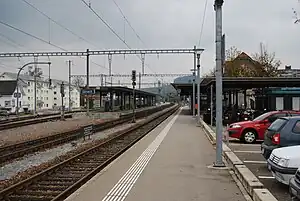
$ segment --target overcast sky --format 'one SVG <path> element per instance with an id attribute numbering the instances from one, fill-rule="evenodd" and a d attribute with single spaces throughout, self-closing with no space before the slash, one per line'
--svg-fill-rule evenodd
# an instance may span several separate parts
<path id="1" fill-rule="evenodd" d="M 138 37 L 125 20 L 113 0 L 85 0 L 91 3 L 91 7 L 99 14 L 132 49 L 179 48 L 192 48 L 199 43 L 203 15 L 205 8 L 205 0 L 114 0 L 118 5 L 138 35 Z M 88 48 L 92 50 L 117 49 L 126 49 L 126 47 L 81 0 L 26 0 L 51 18 L 64 26 L 80 37 L 74 35 L 50 21 L 27 4 L 22 0 L 0 0 L 0 21 L 18 28 L 51 43 L 68 50 L 84 51 Z M 259 43 L 264 42 L 270 51 L 275 52 L 278 59 L 282 60 L 282 68 L 286 65 L 290 65 L 294 68 L 299 68 L 299 55 L 298 50 L 300 42 L 300 25 L 294 24 L 295 18 L 292 9 L 300 10 L 300 5 L 297 0 L 253 0 L 249 1 L 235 0 L 225 1 L 223 8 L 223 31 L 226 35 L 226 48 L 234 46 L 250 55 L 259 50 Z M 61 50 L 0 24 L 0 52 L 60 51 Z M 193 55 L 146 55 L 146 73 L 189 73 L 193 65 Z M 206 73 L 215 66 L 215 15 L 213 7 L 214 0 L 208 0 L 200 47 L 205 49 L 201 57 L 202 74 Z M 53 78 L 66 79 L 68 75 L 66 61 L 70 59 L 74 62 L 73 74 L 85 74 L 85 59 L 70 57 L 55 58 L 51 57 Z M 112 70 L 116 73 L 130 74 L 132 69 L 141 70 L 141 61 L 134 55 L 121 56 L 113 56 L 112 63 Z M 16 68 L 25 63 L 33 60 L 33 58 L 9 59 L 0 58 L 0 72 L 8 71 L 16 72 Z M 93 56 L 91 60 L 99 65 L 91 63 L 91 74 L 108 73 L 108 56 Z M 98 80 L 93 79 L 91 84 L 99 84 Z M 47 57 L 38 59 L 41 61 L 48 61 Z M 9 39 L 14 40 L 17 44 L 12 43 Z M 170 78 L 165 78 L 164 81 L 170 81 Z M 47 72 L 45 65 L 43 69 Z"/>

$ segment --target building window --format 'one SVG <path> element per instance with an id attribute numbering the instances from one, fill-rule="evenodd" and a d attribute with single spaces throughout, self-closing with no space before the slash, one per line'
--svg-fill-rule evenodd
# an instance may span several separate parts
<path id="1" fill-rule="evenodd" d="M 28 97 L 28 100 L 30 100 L 30 97 Z"/>
<path id="2" fill-rule="evenodd" d="M 54 105 L 55 106 L 57 106 L 56 102 Z"/>
<path id="3" fill-rule="evenodd" d="M 48 99 L 48 97 L 44 97 L 46 98 L 47 101 Z"/>
<path id="4" fill-rule="evenodd" d="M 5 107 L 10 107 L 11 106 L 11 102 L 9 101 L 5 101 Z"/>
<path id="5" fill-rule="evenodd" d="M 29 85 L 27 86 L 30 86 L 30 82 L 26 83 Z"/>
<path id="6" fill-rule="evenodd" d="M 57 100 L 56 96 L 55 98 L 54 96 L 54 100 Z"/>
<path id="7" fill-rule="evenodd" d="M 28 92 L 30 92 L 30 89 L 28 89 Z"/>
<path id="8" fill-rule="evenodd" d="M 46 107 L 48 107 L 48 104 L 46 104 Z"/>
<path id="9" fill-rule="evenodd" d="M 54 90 L 54 94 L 57 94 L 56 90 L 55 92 Z"/>

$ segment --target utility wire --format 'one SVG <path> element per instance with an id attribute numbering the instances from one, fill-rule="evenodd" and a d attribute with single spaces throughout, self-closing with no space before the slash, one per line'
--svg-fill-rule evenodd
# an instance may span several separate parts
<path id="1" fill-rule="evenodd" d="M 64 29 L 81 40 L 82 40 L 91 45 L 95 47 L 96 48 L 97 48 L 96 46 L 83 37 L 77 34 L 73 31 L 62 24 L 55 20 L 45 13 L 32 4 L 30 3 L 26 0 L 21 0 L 25 3 L 41 14 L 60 27 Z M 107 68 L 103 66 L 92 61 L 90 61 L 94 64 L 103 68 Z"/>
<path id="2" fill-rule="evenodd" d="M 203 15 L 202 19 L 202 23 L 201 27 L 199 40 L 198 43 L 198 47 L 200 47 L 201 42 L 202 38 L 204 25 L 205 21 L 206 13 L 207 8 L 208 0 L 206 0 L 205 3 Z"/>
<path id="3" fill-rule="evenodd" d="M 67 52 L 68 50 L 65 49 L 48 41 L 45 40 L 34 35 L 22 30 L 18 28 L 8 24 L 0 20 L 0 24 L 4 25 L 10 28 L 20 32 L 24 34 L 42 42 L 50 45 L 63 51 Z M 90 62 L 100 67 L 104 68 L 103 66 L 92 61 Z M 86 60 L 85 58 L 79 57 L 81 58 Z"/>
<path id="4" fill-rule="evenodd" d="M 122 37 L 119 36 L 117 32 L 116 34 L 116 32 L 102 17 L 89 5 L 91 4 L 89 4 L 84 0 L 80 0 L 98 17 L 101 21 L 102 21 L 115 36 L 126 45 L 127 48 L 131 49 L 131 48 Z"/>
<path id="5" fill-rule="evenodd" d="M 8 41 L 12 43 L 13 45 L 14 43 L 14 46 L 18 47 L 19 49 L 20 47 L 24 49 L 26 47 L 24 46 L 12 39 L 6 35 L 2 33 L 0 33 L 0 36 L 4 38 Z"/>
<path id="6" fill-rule="evenodd" d="M 0 24 L 4 25 L 10 28 L 20 32 L 35 39 L 48 44 L 54 47 L 64 51 L 68 51 L 67 50 L 59 46 L 45 40 L 34 35 L 24 31 L 18 28 L 8 24 L 0 20 Z"/>
<path id="7" fill-rule="evenodd" d="M 122 10 L 115 0 L 112 0 L 118 9 L 121 14 L 124 18 L 127 23 L 133 31 L 138 39 L 145 45 L 143 46 L 147 46 L 136 31 L 131 24 L 127 18 L 124 14 Z"/>
<path id="8" fill-rule="evenodd" d="M 104 19 L 91 7 L 89 3 L 88 4 L 85 0 L 81 0 L 87 7 L 88 8 L 104 23 L 106 27 L 108 27 L 109 30 L 121 41 L 125 44 L 128 49 L 132 49 L 131 48 L 122 37 L 121 38 L 119 34 L 118 36 L 118 34 Z M 150 70 L 156 74 L 148 65 L 146 65 Z M 142 58 L 140 56 L 136 55 L 137 56 L 142 62 Z"/>
<path id="9" fill-rule="evenodd" d="M 43 12 L 35 6 L 27 1 L 28 0 L 21 0 L 25 3 L 41 14 L 57 25 L 62 28 L 69 32 L 73 35 L 89 44 L 95 47 L 96 47 L 96 46 L 81 36 L 77 34 L 76 33 L 65 26 L 57 21 L 51 18 L 50 16 Z"/>

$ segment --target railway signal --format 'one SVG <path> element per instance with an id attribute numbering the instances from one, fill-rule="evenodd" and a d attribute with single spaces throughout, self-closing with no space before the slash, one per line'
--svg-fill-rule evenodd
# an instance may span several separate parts
<path id="1" fill-rule="evenodd" d="M 136 102 L 135 93 L 136 79 L 136 70 L 132 70 L 132 79 L 133 93 L 133 116 L 132 123 L 135 123 L 136 122 L 135 117 L 135 106 L 136 108 L 135 100 Z"/>

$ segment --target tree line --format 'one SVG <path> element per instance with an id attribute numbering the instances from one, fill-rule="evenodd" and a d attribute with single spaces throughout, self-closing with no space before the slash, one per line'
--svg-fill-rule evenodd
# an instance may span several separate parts
<path id="1" fill-rule="evenodd" d="M 265 45 L 261 42 L 260 44 L 259 52 L 253 53 L 252 55 L 242 54 L 244 53 L 234 46 L 233 46 L 226 50 L 225 55 L 225 61 L 223 69 L 224 73 L 224 76 L 229 77 L 274 77 L 278 76 L 278 69 L 282 62 L 276 58 L 275 52 L 269 52 Z M 209 76 L 215 76 L 215 67 L 206 75 Z"/>

